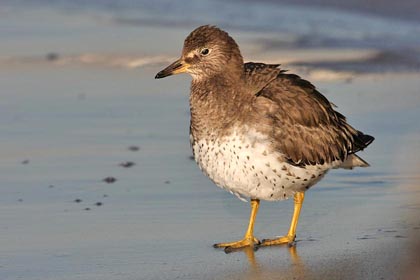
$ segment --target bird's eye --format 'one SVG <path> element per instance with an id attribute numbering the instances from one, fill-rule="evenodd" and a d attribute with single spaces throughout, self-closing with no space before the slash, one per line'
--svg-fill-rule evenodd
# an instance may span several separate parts
<path id="1" fill-rule="evenodd" d="M 202 50 L 201 48 L 200 54 L 203 56 L 205 56 L 209 54 L 210 52 L 211 51 L 207 48 L 203 48 Z"/>

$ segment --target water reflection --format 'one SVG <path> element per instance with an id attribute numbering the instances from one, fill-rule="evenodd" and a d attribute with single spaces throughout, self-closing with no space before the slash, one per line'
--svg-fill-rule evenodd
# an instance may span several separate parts
<path id="1" fill-rule="evenodd" d="M 289 250 L 291 264 L 290 271 L 292 275 L 296 275 L 297 278 L 303 278 L 305 269 L 304 263 L 303 262 L 299 256 L 297 252 L 297 247 L 295 246 L 288 246 L 288 252 Z"/>
<path id="2" fill-rule="evenodd" d="M 298 253 L 298 248 L 295 246 L 282 245 L 256 249 L 248 247 L 236 252 L 239 253 L 244 254 L 247 262 L 247 268 L 243 270 L 242 275 L 239 276 L 239 279 L 289 279 L 292 277 L 295 279 L 300 279 L 304 278 L 305 272 L 305 265 Z M 268 267 L 266 262 L 259 261 L 256 251 L 271 251 L 268 253 L 273 253 L 276 255 L 273 259 L 278 261 L 277 265 L 274 260 L 273 266 Z M 275 253 L 277 252 L 283 253 L 285 249 L 287 252 L 289 257 L 286 259 L 282 256 Z"/>

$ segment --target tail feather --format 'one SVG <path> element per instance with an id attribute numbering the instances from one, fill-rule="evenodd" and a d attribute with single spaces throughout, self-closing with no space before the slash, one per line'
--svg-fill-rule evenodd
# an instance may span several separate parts
<path id="1" fill-rule="evenodd" d="M 375 138 L 373 136 L 361 133 L 362 132 L 358 132 L 362 134 L 360 137 L 364 143 L 365 147 L 366 147 L 371 144 L 374 140 Z"/>
<path id="2" fill-rule="evenodd" d="M 364 160 L 355 154 L 352 154 L 347 157 L 347 158 L 338 168 L 348 169 L 352 169 L 355 167 L 367 167 L 371 166 Z"/>
<path id="3" fill-rule="evenodd" d="M 372 143 L 373 142 L 375 138 L 374 137 L 363 133 L 359 131 L 358 132 L 358 133 L 354 140 L 355 140 L 355 148 L 357 148 L 353 151 L 351 152 L 355 153 L 362 150 Z"/>

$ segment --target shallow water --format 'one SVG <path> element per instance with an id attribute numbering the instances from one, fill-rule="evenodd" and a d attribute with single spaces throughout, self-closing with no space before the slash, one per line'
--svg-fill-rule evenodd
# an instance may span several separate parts
<path id="1" fill-rule="evenodd" d="M 333 170 L 320 184 L 308 191 L 298 229 L 297 246 L 293 248 L 283 247 L 263 248 L 255 252 L 247 250 L 226 254 L 210 246 L 216 242 L 241 238 L 248 219 L 249 206 L 216 187 L 202 174 L 190 158 L 191 153 L 188 141 L 188 103 L 189 77 L 179 76 L 157 81 L 152 78 L 164 63 L 155 62 L 135 69 L 98 63 L 47 61 L 42 57 L 53 50 L 63 57 L 85 53 L 143 54 L 176 56 L 180 49 L 183 38 L 191 29 L 183 26 L 170 30 L 157 26 L 126 27 L 98 23 L 96 14 L 74 12 L 71 16 L 50 9 L 22 10 L 6 13 L 1 22 L 9 25 L 1 34 L 5 41 L 0 47 L 2 56 L 15 59 L 13 63 L 0 63 L 0 141 L 2 145 L 0 152 L 0 233 L 0 279 L 287 279 L 291 278 L 392 279 L 413 275 L 407 267 L 417 267 L 414 245 L 420 237 L 420 201 L 418 185 L 420 118 L 419 74 L 415 72 L 354 75 L 351 80 L 314 81 L 320 89 L 358 129 L 375 136 L 376 140 L 361 156 L 371 164 L 370 168 L 350 171 Z M 287 231 L 292 210 L 292 200 L 278 203 L 262 203 L 255 229 L 257 237 L 266 238 L 283 234 Z M 255 33 L 236 30 L 237 34 L 245 44 L 245 52 L 257 56 L 248 40 Z M 117 181 L 109 185 L 101 180 L 109 176 L 115 177 Z M 126 161 L 136 162 L 133 167 L 125 168 L 118 165 Z M 129 146 L 139 146 L 139 151 L 130 151 Z M 24 35 L 35 31 L 34 37 Z M 42 14 L 41 20 L 33 21 Z"/>

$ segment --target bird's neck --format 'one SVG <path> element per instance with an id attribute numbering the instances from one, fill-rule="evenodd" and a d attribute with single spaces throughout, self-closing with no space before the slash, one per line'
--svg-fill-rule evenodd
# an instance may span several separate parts
<path id="1" fill-rule="evenodd" d="M 236 125 L 244 114 L 246 114 L 247 106 L 243 104 L 251 104 L 244 99 L 250 98 L 245 94 L 245 83 L 242 76 L 234 78 L 224 75 L 220 75 L 204 79 L 198 80 L 193 80 L 191 86 L 190 102 L 191 120 L 191 133 L 193 137 L 197 139 L 209 137 L 221 137 L 232 132 Z"/>

